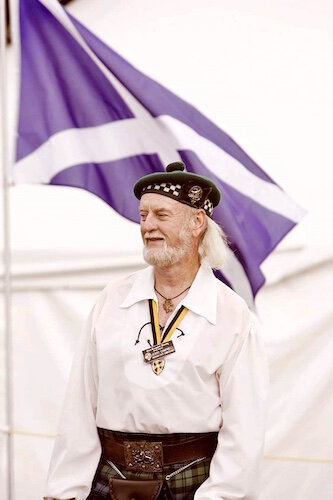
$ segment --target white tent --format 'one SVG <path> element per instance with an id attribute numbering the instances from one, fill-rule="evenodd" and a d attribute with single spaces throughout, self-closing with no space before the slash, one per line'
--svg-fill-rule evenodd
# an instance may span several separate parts
<path id="1" fill-rule="evenodd" d="M 332 5 L 328 2 L 251 2 L 251 11 L 246 1 L 210 0 L 155 2 L 151 0 L 133 1 L 76 0 L 68 7 L 80 20 L 136 66 L 196 106 L 236 139 L 263 168 L 309 211 L 308 217 L 288 237 L 263 266 L 268 281 L 256 300 L 270 361 L 271 387 L 264 470 L 262 481 L 262 500 L 307 500 L 332 498 L 333 439 L 330 432 L 333 410 L 331 363 L 333 319 L 331 294 L 333 262 L 333 238 L 330 221 L 333 209 L 330 170 L 333 158 L 330 140 L 333 99 L 331 90 L 333 82 L 332 51 L 333 46 Z M 76 339 L 97 293 L 110 280 L 143 266 L 137 226 L 121 218 L 100 200 L 83 191 L 59 187 L 19 186 L 11 189 L 11 244 L 13 251 L 14 412 L 15 470 L 15 500 L 34 500 L 41 497 L 57 422 Z M 4 328 L 1 324 L 0 425 L 4 428 L 5 378 L 3 344 Z M 0 498 L 6 498 L 5 440 L 0 434 Z M 11 110 L 15 96 L 13 54 L 8 50 Z"/>

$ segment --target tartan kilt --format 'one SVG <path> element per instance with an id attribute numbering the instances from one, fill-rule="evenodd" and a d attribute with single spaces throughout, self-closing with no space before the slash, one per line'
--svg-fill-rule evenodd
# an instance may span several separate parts
<path id="1" fill-rule="evenodd" d="M 174 500 L 193 500 L 195 492 L 199 487 L 209 476 L 209 469 L 211 458 L 210 457 L 178 473 L 167 481 L 170 490 L 173 496 Z M 110 478 L 120 478 L 116 471 L 101 457 L 92 485 L 91 492 L 86 500 L 100 500 L 109 498 L 109 482 Z M 163 466 L 163 472 L 151 473 L 135 472 L 131 470 L 127 470 L 122 466 L 116 463 L 117 466 L 127 479 L 145 480 L 146 479 L 163 479 L 169 474 L 186 465 L 186 462 Z M 154 440 L 158 441 L 161 440 L 165 444 L 181 444 L 199 434 L 187 433 L 178 433 L 176 434 L 154 434 Z M 125 433 L 98 428 L 99 434 L 111 437 L 116 440 L 120 438 L 124 440 L 128 439 L 129 435 Z M 144 439 L 146 434 L 131 434 L 131 439 L 136 440 Z"/>

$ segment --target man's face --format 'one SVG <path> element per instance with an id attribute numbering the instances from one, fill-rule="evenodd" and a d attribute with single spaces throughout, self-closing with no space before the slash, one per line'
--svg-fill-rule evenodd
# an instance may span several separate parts
<path id="1" fill-rule="evenodd" d="M 191 208 L 185 206 L 185 205 L 165 196 L 153 193 L 147 193 L 142 196 L 139 209 L 141 222 L 141 233 L 144 244 L 144 257 L 147 262 L 152 265 L 162 266 L 160 267 L 171 265 L 181 260 L 190 250 L 193 243 L 193 238 L 188 224 L 191 216 Z"/>

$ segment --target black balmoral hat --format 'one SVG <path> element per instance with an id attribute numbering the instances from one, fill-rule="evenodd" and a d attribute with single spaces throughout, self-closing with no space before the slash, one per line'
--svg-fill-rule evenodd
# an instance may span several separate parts
<path id="1" fill-rule="evenodd" d="M 209 179 L 205 177 L 185 171 L 185 165 L 181 162 L 173 162 L 167 166 L 165 172 L 160 172 L 147 175 L 139 179 L 134 186 L 134 193 L 137 198 L 141 199 L 142 195 L 148 193 L 156 193 L 162 195 L 167 196 L 191 207 L 204 209 L 208 216 L 212 216 L 213 208 L 219 204 L 221 197 L 221 193 L 214 183 Z"/>

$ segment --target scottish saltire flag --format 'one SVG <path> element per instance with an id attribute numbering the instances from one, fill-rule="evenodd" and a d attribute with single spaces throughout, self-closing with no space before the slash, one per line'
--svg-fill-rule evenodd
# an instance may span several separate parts
<path id="1" fill-rule="evenodd" d="M 85 189 L 100 197 L 124 217 L 138 222 L 138 202 L 132 194 L 132 186 L 139 177 L 149 173 L 163 170 L 168 163 L 179 160 L 186 164 L 187 170 L 212 178 L 221 189 L 223 202 L 214 212 L 214 219 L 221 224 L 230 242 L 230 257 L 228 265 L 219 276 L 246 299 L 249 304 L 265 280 L 259 266 L 278 243 L 302 217 L 303 211 L 284 192 L 229 136 L 193 107 L 133 67 L 64 10 L 56 0 L 20 0 L 21 79 L 16 156 L 13 177 L 14 183 L 36 183 L 73 186 Z"/>

